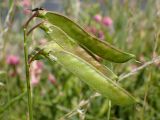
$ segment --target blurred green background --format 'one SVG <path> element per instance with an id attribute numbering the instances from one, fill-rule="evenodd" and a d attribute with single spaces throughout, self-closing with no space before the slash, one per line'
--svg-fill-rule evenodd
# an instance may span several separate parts
<path id="1" fill-rule="evenodd" d="M 107 61 L 104 60 L 101 62 L 110 68 L 119 76 L 127 73 L 160 55 L 160 0 L 31 0 L 2 0 L 0 3 L 0 71 L 7 71 L 7 75 L 4 77 L 0 76 L 0 120 L 26 120 L 26 116 L 28 116 L 27 103 L 27 94 L 25 94 L 19 99 L 12 103 L 11 103 L 14 98 L 22 93 L 26 87 L 24 64 L 23 45 L 23 34 L 22 27 L 25 22 L 31 15 L 27 9 L 30 9 L 41 6 L 48 10 L 60 12 L 78 22 L 81 26 L 87 30 L 89 28 L 90 34 L 94 34 L 95 36 L 99 37 L 100 32 L 103 36 L 102 40 L 109 42 L 114 45 L 123 50 L 132 53 L 136 55 L 136 61 L 132 60 L 126 63 L 120 64 L 113 63 L 111 64 Z M 108 100 L 101 96 L 91 98 L 90 96 L 94 95 L 95 91 L 91 89 L 81 81 L 56 63 L 52 63 L 46 60 L 41 60 L 32 65 L 36 72 L 33 72 L 32 91 L 33 102 L 34 120 L 58 120 L 61 118 L 65 120 L 107 120 Z M 138 73 L 120 81 L 119 84 L 131 93 L 131 94 L 140 99 L 141 103 L 132 106 L 122 107 L 112 105 L 110 117 L 111 120 L 160 120 L 160 66 L 160 62 L 155 63 L 146 67 L 138 72 Z M 29 51 L 30 51 L 36 46 L 47 42 L 46 37 L 41 30 L 37 29 L 28 37 Z M 95 20 L 95 15 L 99 15 L 103 18 L 108 16 L 112 21 L 112 25 L 108 26 Z M 18 58 L 18 63 L 14 65 L 7 61 L 11 55 Z M 30 27 L 36 24 L 38 20 L 34 20 L 30 25 Z M 88 102 L 86 104 L 81 106 L 84 102 Z"/>

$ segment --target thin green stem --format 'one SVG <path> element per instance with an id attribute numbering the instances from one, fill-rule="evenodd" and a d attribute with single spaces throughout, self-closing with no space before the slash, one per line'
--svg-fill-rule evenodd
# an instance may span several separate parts
<path id="1" fill-rule="evenodd" d="M 32 107 L 32 101 L 31 92 L 30 79 L 29 70 L 28 55 L 27 41 L 26 32 L 26 28 L 24 28 L 24 48 L 25 62 L 25 66 L 26 76 L 27 88 L 28 100 L 28 104 L 29 116 L 29 120 L 32 120 L 33 116 Z"/>
<path id="2" fill-rule="evenodd" d="M 7 95 L 8 93 L 7 98 L 8 102 L 10 102 L 10 90 L 9 81 L 9 77 L 10 76 L 6 75 L 6 79 L 7 89 Z M 8 118 L 10 119 L 10 107 L 8 110 L 8 116 L 9 114 Z M 9 68 L 7 68 L 7 74 L 9 72 Z"/>
<path id="3" fill-rule="evenodd" d="M 127 78 L 137 73 L 139 73 L 137 72 L 147 67 L 152 64 L 160 61 L 160 56 L 156 56 L 158 57 L 152 59 L 152 60 L 145 63 L 141 66 L 132 70 L 132 71 L 127 74 L 123 75 L 120 75 L 118 82 L 122 81 Z"/>
<path id="4" fill-rule="evenodd" d="M 3 114 L 1 113 L 5 112 L 5 110 L 10 108 L 13 104 L 24 97 L 26 93 L 26 91 L 24 91 L 24 92 L 17 96 L 11 100 L 4 106 L 2 110 L 0 110 L 0 114 Z"/>
<path id="5" fill-rule="evenodd" d="M 38 11 L 36 11 L 27 21 L 24 25 L 24 26 L 22 27 L 27 28 L 28 25 L 32 19 L 38 15 Z"/>
<path id="6" fill-rule="evenodd" d="M 145 120 L 144 119 L 145 113 L 144 115 L 146 108 L 147 100 L 149 88 L 151 84 L 151 75 L 153 74 L 149 73 L 148 80 L 146 84 L 145 85 L 145 91 L 144 95 L 143 106 L 141 116 L 141 120 Z"/>
<path id="7" fill-rule="evenodd" d="M 44 23 L 44 21 L 43 21 L 39 23 L 32 28 L 27 32 L 27 36 L 34 30 L 40 26 L 40 25 Z"/>
<path id="8" fill-rule="evenodd" d="M 108 100 L 108 109 L 107 116 L 107 120 L 110 120 L 110 116 L 111 108 L 111 100 Z"/>

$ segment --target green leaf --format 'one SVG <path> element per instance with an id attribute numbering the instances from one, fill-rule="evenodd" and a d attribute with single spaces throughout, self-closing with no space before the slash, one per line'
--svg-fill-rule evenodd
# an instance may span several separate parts
<path id="1" fill-rule="evenodd" d="M 0 80 L 6 79 L 6 72 L 4 71 L 0 71 Z"/>
<path id="2" fill-rule="evenodd" d="M 133 58 L 135 58 L 136 57 L 132 54 L 127 53 L 120 50 L 116 48 L 110 44 L 106 42 L 102 41 L 101 41 L 97 38 L 89 34 L 81 27 L 78 24 L 66 17 L 57 13 L 43 10 L 40 10 L 39 13 L 38 17 L 39 17 L 47 21 L 63 30 L 69 36 L 75 41 L 89 51 L 105 59 L 113 62 L 122 63 L 127 61 Z"/>
<path id="3" fill-rule="evenodd" d="M 4 71 L 0 71 L 0 80 L 6 80 L 6 72 Z M 4 85 L 1 81 L 0 83 L 0 87 L 3 87 Z"/>
<path id="4" fill-rule="evenodd" d="M 71 72 L 76 76 L 87 84 L 92 88 L 104 96 L 111 100 L 112 100 L 113 103 L 123 106 L 132 104 L 136 102 L 135 98 L 117 84 L 110 79 L 105 76 L 94 67 L 90 64 L 89 65 L 86 61 L 79 57 L 71 53 L 66 51 L 57 44 L 55 43 L 53 44 L 51 46 L 51 44 L 44 46 L 40 49 L 43 50 L 43 53 L 41 53 L 51 60 L 55 61 L 55 60 L 60 64 L 66 69 Z"/>
<path id="5" fill-rule="evenodd" d="M 54 41 L 66 51 L 68 51 L 80 57 L 90 64 L 92 65 L 100 71 L 105 75 L 111 79 L 116 79 L 118 78 L 110 69 L 103 65 L 102 65 L 97 61 L 90 55 L 81 47 L 71 38 L 63 31 L 59 28 L 46 22 L 42 24 L 41 27 L 47 34 L 48 35 L 50 40 L 53 41 Z"/>
<path id="6" fill-rule="evenodd" d="M 4 84 L 0 82 L 0 86 L 4 86 Z"/>

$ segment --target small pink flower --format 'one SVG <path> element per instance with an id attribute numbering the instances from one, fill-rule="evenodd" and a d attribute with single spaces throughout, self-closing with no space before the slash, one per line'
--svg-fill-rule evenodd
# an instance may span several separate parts
<path id="1" fill-rule="evenodd" d="M 6 64 L 13 65 L 14 65 L 14 66 L 19 64 L 20 62 L 20 58 L 18 56 L 12 55 L 8 55 L 10 56 L 7 56 L 6 62 L 8 63 Z"/>
<path id="2" fill-rule="evenodd" d="M 22 0 L 20 3 L 20 4 L 23 8 L 23 12 L 26 16 L 27 15 L 32 13 L 30 9 L 29 11 L 29 9 L 31 5 L 31 1 L 29 0 Z"/>
<path id="3" fill-rule="evenodd" d="M 38 78 L 35 74 L 31 74 L 31 85 L 35 86 L 38 85 L 39 81 L 40 81 L 39 76 Z"/>
<path id="4" fill-rule="evenodd" d="M 105 36 L 104 37 L 104 32 L 102 31 L 98 31 L 98 33 L 97 37 L 102 40 L 103 40 Z"/>
<path id="5" fill-rule="evenodd" d="M 97 31 L 98 30 L 94 27 L 92 27 L 91 26 L 90 31 L 93 35 L 96 35 Z"/>
<path id="6" fill-rule="evenodd" d="M 102 18 L 102 16 L 98 14 L 94 16 L 94 20 L 97 22 L 101 22 Z"/>
<path id="7" fill-rule="evenodd" d="M 25 7 L 29 7 L 31 4 L 30 0 L 23 0 L 21 3 L 22 6 Z"/>
<path id="8" fill-rule="evenodd" d="M 111 18 L 107 16 L 103 18 L 102 23 L 106 26 L 111 26 L 113 22 Z"/>
<path id="9" fill-rule="evenodd" d="M 43 68 L 43 63 L 39 61 L 36 61 L 32 62 L 30 69 L 31 79 L 31 83 L 34 87 L 35 86 L 40 82 L 42 70 Z"/>
<path id="10" fill-rule="evenodd" d="M 38 69 L 42 70 L 43 68 L 43 63 L 39 61 L 37 61 L 36 64 L 37 69 Z"/>
<path id="11" fill-rule="evenodd" d="M 50 73 L 48 76 L 48 80 L 53 84 L 57 83 L 56 82 L 56 79 L 54 75 Z"/>
<path id="12" fill-rule="evenodd" d="M 88 26 L 87 28 L 86 26 L 86 31 L 93 34 L 94 35 L 96 35 L 97 31 L 98 30 L 94 27 L 92 27 Z"/>

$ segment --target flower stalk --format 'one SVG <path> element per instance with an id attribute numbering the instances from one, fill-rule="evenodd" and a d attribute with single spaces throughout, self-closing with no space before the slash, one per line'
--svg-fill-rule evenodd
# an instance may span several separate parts
<path id="1" fill-rule="evenodd" d="M 29 116 L 29 120 L 32 120 L 33 116 L 32 107 L 32 99 L 31 92 L 30 79 L 29 70 L 28 55 L 27 40 L 26 28 L 25 26 L 23 30 L 24 32 L 24 49 L 25 61 L 25 65 L 26 77 L 27 87 L 28 101 L 28 106 Z"/>

